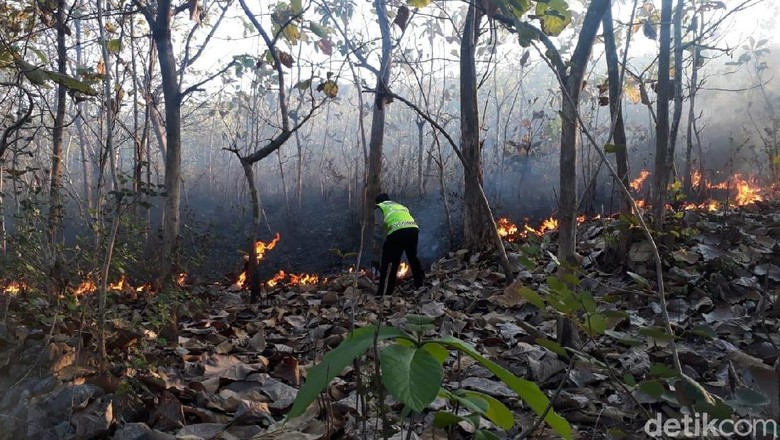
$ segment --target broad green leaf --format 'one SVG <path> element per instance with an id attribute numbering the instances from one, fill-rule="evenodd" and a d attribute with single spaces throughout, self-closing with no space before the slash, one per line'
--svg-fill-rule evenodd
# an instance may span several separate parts
<path id="1" fill-rule="evenodd" d="M 752 407 L 765 406 L 770 405 L 771 400 L 761 393 L 757 391 L 747 388 L 739 388 L 734 393 L 734 399 L 726 402 L 728 404 L 732 406 Z"/>
<path id="2" fill-rule="evenodd" d="M 572 15 L 567 3 L 563 0 L 550 0 L 546 2 L 538 2 L 536 8 L 536 13 L 537 17 L 541 22 L 543 32 L 550 36 L 557 36 L 571 23 Z"/>
<path id="3" fill-rule="evenodd" d="M 542 338 L 536 338 L 535 342 L 539 345 L 546 348 L 554 353 L 567 358 L 570 356 L 563 346 L 556 342 L 548 339 Z"/>
<path id="4" fill-rule="evenodd" d="M 627 346 L 638 346 L 643 344 L 645 342 L 641 339 L 633 336 L 623 332 L 611 330 L 605 330 L 604 334 Z"/>
<path id="5" fill-rule="evenodd" d="M 648 280 L 644 277 L 640 275 L 630 271 L 625 272 L 638 284 L 644 287 L 649 288 L 650 288 L 650 284 Z"/>
<path id="6" fill-rule="evenodd" d="M 434 426 L 440 428 L 444 428 L 464 421 L 473 425 L 475 425 L 473 420 L 453 414 L 448 412 L 443 412 L 441 411 L 434 414 Z"/>
<path id="7" fill-rule="evenodd" d="M 53 71 L 45 71 L 46 76 L 53 81 L 64 86 L 69 89 L 78 91 L 88 95 L 94 96 L 98 94 L 91 86 L 68 75 Z"/>
<path id="8" fill-rule="evenodd" d="M 388 391 L 400 401 L 416 412 L 420 412 L 428 406 L 436 397 L 443 379 L 443 368 L 437 359 L 433 357 L 429 351 L 420 348 L 406 347 L 399 345 L 390 345 L 384 349 L 380 355 L 380 362 L 382 373 L 382 381 Z"/>
<path id="9" fill-rule="evenodd" d="M 666 365 L 662 364 L 653 364 L 650 368 L 649 373 L 653 376 L 665 379 L 671 378 L 675 378 L 679 376 L 676 370 Z"/>
<path id="10" fill-rule="evenodd" d="M 498 2 L 501 10 L 511 15 L 517 19 L 521 19 L 524 14 L 531 9 L 533 5 L 530 0 L 503 0 Z"/>
<path id="11" fill-rule="evenodd" d="M 495 375 L 514 391 L 532 408 L 537 415 L 541 416 L 548 407 L 549 400 L 545 394 L 541 391 L 536 383 L 527 380 L 521 379 L 497 364 L 484 357 L 470 345 L 456 338 L 450 336 L 431 341 L 436 342 L 446 347 L 452 348 L 462 352 L 470 356 Z M 550 410 L 544 419 L 546 423 L 564 438 L 567 439 L 572 439 L 572 430 L 570 424 L 553 410 Z"/>
<path id="12" fill-rule="evenodd" d="M 481 415 L 488 411 L 489 407 L 489 403 L 488 401 L 477 396 L 467 396 L 464 391 L 459 390 L 459 391 L 455 393 L 450 396 L 452 400 L 459 402 L 468 410 Z"/>
<path id="13" fill-rule="evenodd" d="M 501 440 L 499 439 L 501 438 L 489 431 L 480 429 L 475 432 L 474 439 L 477 440 Z"/>
<path id="14" fill-rule="evenodd" d="M 427 343 L 421 347 L 427 351 L 441 364 L 443 364 L 449 356 L 449 351 L 444 347 L 438 344 L 434 343 Z"/>
<path id="15" fill-rule="evenodd" d="M 639 390 L 645 394 L 649 396 L 657 398 L 661 396 L 666 390 L 664 386 L 661 382 L 654 380 L 646 381 L 639 384 Z"/>
<path id="16" fill-rule="evenodd" d="M 717 334 L 715 330 L 711 326 L 704 324 L 694 326 L 691 330 L 691 332 L 697 335 L 704 337 L 713 338 L 717 338 Z"/>
<path id="17" fill-rule="evenodd" d="M 41 64 L 48 64 L 49 60 L 46 54 L 42 51 L 41 50 L 34 47 L 28 46 L 28 47 L 38 58 Z"/>
<path id="18" fill-rule="evenodd" d="M 607 144 L 604 147 L 604 151 L 607 153 L 615 153 L 625 151 L 625 145 Z"/>
<path id="19" fill-rule="evenodd" d="M 491 396 L 475 391 L 464 391 L 464 395 L 478 397 L 484 400 L 488 403 L 488 408 L 483 414 L 485 417 L 498 426 L 505 430 L 511 429 L 515 423 L 513 413 L 503 403 Z"/>
<path id="20" fill-rule="evenodd" d="M 625 375 L 624 373 L 623 379 L 624 383 L 630 387 L 634 387 L 636 384 L 636 380 L 634 376 L 630 373 L 626 373 Z"/>
<path id="21" fill-rule="evenodd" d="M 412 7 L 419 8 L 423 8 L 427 6 L 431 3 L 432 0 L 407 0 L 407 4 Z"/>
<path id="22" fill-rule="evenodd" d="M 312 81 L 311 77 L 310 79 L 304 80 L 301 81 L 296 84 L 295 87 L 302 91 L 308 90 L 311 87 Z"/>
<path id="23" fill-rule="evenodd" d="M 407 323 L 415 325 L 421 325 L 434 324 L 435 322 L 434 318 L 424 315 L 413 314 L 405 315 L 405 319 Z"/>
<path id="24" fill-rule="evenodd" d="M 106 42 L 106 47 L 109 52 L 114 54 L 120 52 L 122 47 L 122 43 L 120 39 L 111 39 Z"/>
<path id="25" fill-rule="evenodd" d="M 598 334 L 603 334 L 607 329 L 607 322 L 604 316 L 598 313 L 594 313 L 587 316 L 586 328 L 592 332 Z"/>
<path id="26" fill-rule="evenodd" d="M 323 39 L 327 39 L 329 36 L 329 31 L 324 27 L 316 23 L 312 22 L 309 24 L 309 28 L 314 34 Z"/>
<path id="27" fill-rule="evenodd" d="M 309 370 L 306 381 L 299 391 L 291 409 L 287 415 L 286 421 L 302 415 L 308 407 L 336 376 L 340 374 L 351 362 L 372 346 L 377 328 L 372 326 L 357 329 L 337 347 L 326 354 L 320 363 Z M 378 328 L 377 340 L 380 341 L 393 338 L 412 339 L 408 334 L 396 328 L 383 326 Z"/>
<path id="28" fill-rule="evenodd" d="M 545 302 L 537 292 L 533 290 L 526 286 L 524 286 L 518 289 L 518 294 L 540 309 L 544 309 L 545 305 Z"/>
<path id="29" fill-rule="evenodd" d="M 303 11 L 302 0 L 291 0 L 291 10 L 293 14 L 298 15 L 302 13 Z"/>

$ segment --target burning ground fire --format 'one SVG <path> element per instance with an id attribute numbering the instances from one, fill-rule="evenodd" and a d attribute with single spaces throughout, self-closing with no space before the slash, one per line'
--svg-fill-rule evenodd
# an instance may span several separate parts
<path id="1" fill-rule="evenodd" d="M 736 174 L 719 183 L 715 184 L 704 180 L 700 171 L 696 170 L 691 176 L 692 186 L 695 188 L 702 188 L 710 190 L 716 190 L 727 191 L 726 197 L 729 202 L 729 206 L 743 206 L 763 200 L 762 189 L 756 184 L 755 180 L 751 181 L 742 178 L 741 174 Z M 715 200 L 708 200 L 701 203 L 694 203 L 690 202 L 683 205 L 682 210 L 699 210 L 716 211 L 726 204 Z M 635 192 L 639 193 L 642 189 L 643 184 L 650 175 L 649 170 L 642 170 L 637 178 L 631 181 L 630 186 Z M 638 208 L 645 208 L 648 204 L 646 200 L 636 200 Z"/>
<path id="2" fill-rule="evenodd" d="M 16 295 L 24 290 L 28 287 L 23 283 L 15 281 L 10 281 L 3 289 L 3 293 L 12 296 Z"/>
<path id="3" fill-rule="evenodd" d="M 728 206 L 743 206 L 763 200 L 762 189 L 753 181 L 746 180 L 739 174 L 735 174 L 723 182 L 716 184 L 704 181 L 704 188 L 712 190 L 724 190 L 730 192 L 726 197 L 732 202 Z M 513 241 L 518 238 L 526 238 L 531 234 L 542 237 L 546 232 L 558 229 L 558 222 L 555 218 L 551 217 L 543 221 L 538 228 L 534 228 L 526 222 L 521 228 L 514 224 L 505 216 L 497 220 L 497 229 L 500 236 L 509 241 Z M 701 203 L 687 203 L 682 206 L 682 210 L 697 210 L 716 211 L 726 204 L 715 200 L 708 200 Z M 642 170 L 637 178 L 632 180 L 629 185 L 636 193 L 641 192 L 644 183 L 651 174 L 648 170 Z M 702 175 L 697 170 L 692 176 L 692 183 L 694 187 L 699 187 L 702 182 Z M 640 199 L 635 201 L 639 208 L 645 208 L 649 205 L 646 200 Z M 581 215 L 576 218 L 577 223 L 582 223 L 586 221 L 586 216 Z M 593 218 L 599 219 L 600 215 Z"/>
<path id="4" fill-rule="evenodd" d="M 501 237 L 507 239 L 508 241 L 512 241 L 518 237 L 523 238 L 527 238 L 530 233 L 541 237 L 547 232 L 558 228 L 558 220 L 552 217 L 546 219 L 540 224 L 538 228 L 534 228 L 526 222 L 523 226 L 521 230 L 507 218 L 503 217 L 498 219 L 497 224 L 498 232 Z M 584 222 L 584 216 L 581 216 Z M 581 222 L 578 216 L 578 222 Z"/>
<path id="5" fill-rule="evenodd" d="M 410 266 L 405 262 L 401 262 L 397 271 L 397 277 L 400 278 L 406 277 L 409 274 L 410 270 Z"/>
<path id="6" fill-rule="evenodd" d="M 311 274 L 289 274 L 280 269 L 273 277 L 264 283 L 269 287 L 273 287 L 283 282 L 288 285 L 311 285 L 319 283 L 319 276 Z M 281 239 L 280 234 L 277 232 L 274 239 L 267 243 L 260 241 L 255 242 L 255 249 L 258 264 L 264 258 L 266 252 L 273 249 Z M 245 288 L 248 279 L 246 269 L 237 278 L 236 285 L 240 288 Z"/>

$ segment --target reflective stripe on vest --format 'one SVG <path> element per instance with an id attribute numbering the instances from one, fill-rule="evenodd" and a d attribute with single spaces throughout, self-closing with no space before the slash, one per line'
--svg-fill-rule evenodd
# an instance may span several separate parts
<path id="1" fill-rule="evenodd" d="M 383 214 L 385 228 L 388 235 L 398 230 L 406 228 L 418 228 L 418 227 L 414 219 L 409 212 L 408 208 L 400 204 L 389 201 L 385 201 L 377 205 L 381 210 Z"/>

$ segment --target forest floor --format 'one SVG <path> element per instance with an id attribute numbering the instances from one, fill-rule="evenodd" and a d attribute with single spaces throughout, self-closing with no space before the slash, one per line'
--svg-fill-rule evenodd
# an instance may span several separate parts
<path id="1" fill-rule="evenodd" d="M 670 218 L 672 232 L 662 246 L 668 306 L 675 337 L 664 333 L 650 247 L 637 232 L 626 262 L 619 259 L 611 249 L 616 219 L 590 219 L 579 225 L 579 251 L 584 257 L 576 291 L 591 293 L 605 322 L 599 330 L 583 328 L 578 337 L 578 353 L 571 362 L 555 348 L 559 313 L 523 294 L 525 286 L 549 301 L 556 271 L 554 231 L 506 242 L 517 277 L 508 287 L 493 255 L 454 251 L 432 265 L 424 290 L 413 293 L 408 279 L 387 299 L 372 296 L 375 285 L 363 271 L 333 274 L 316 285 L 277 285 L 260 304 L 247 304 L 246 294 L 235 287 L 215 284 L 187 285 L 179 296 L 178 332 L 166 327 L 163 316 L 170 315 L 175 303 L 148 292 L 112 293 L 107 343 L 111 366 L 101 370 L 95 350 L 94 297 L 83 296 L 67 308 L 44 297 L 1 296 L 0 353 L 0 438 L 229 439 L 274 439 L 375 438 L 375 417 L 361 424 L 356 376 L 372 369 L 345 369 L 303 416 L 282 424 L 309 369 L 348 335 L 350 329 L 380 322 L 402 328 L 409 313 L 434 318 L 432 334 L 457 336 L 517 376 L 534 381 L 552 400 L 554 410 L 569 421 L 577 438 L 647 438 L 642 426 L 659 412 L 665 418 L 679 415 L 682 395 L 674 391 L 670 341 L 674 339 L 685 373 L 740 417 L 777 419 L 780 412 L 780 304 L 776 301 L 780 284 L 780 203 L 761 203 L 747 207 L 715 212 L 686 211 Z M 537 417 L 513 391 L 477 363 L 452 353 L 445 363 L 445 387 L 478 390 L 503 402 L 514 412 L 515 426 L 507 433 L 483 421 L 500 438 L 559 438 L 543 424 L 527 435 Z M 401 421 L 401 405 L 388 396 L 389 438 L 470 438 L 474 428 L 463 422 L 450 432 L 433 427 L 434 411 L 448 409 L 448 402 L 438 399 L 421 415 Z"/>

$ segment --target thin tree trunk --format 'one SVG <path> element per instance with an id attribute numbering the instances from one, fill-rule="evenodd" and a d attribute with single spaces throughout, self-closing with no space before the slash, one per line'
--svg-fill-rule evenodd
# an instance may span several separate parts
<path id="1" fill-rule="evenodd" d="M 479 24 L 483 14 L 474 4 L 470 3 L 465 21 L 463 35 L 461 42 L 460 75 L 461 144 L 461 150 L 465 160 L 464 169 L 464 210 L 463 214 L 464 228 L 464 244 L 466 248 L 472 251 L 482 250 L 489 241 L 490 231 L 486 222 L 487 214 L 484 209 L 481 199 L 480 188 L 482 184 L 482 147 L 479 136 L 480 127 L 477 91 L 477 83 L 475 55 Z"/>
<path id="2" fill-rule="evenodd" d="M 696 116 L 696 97 L 698 90 L 698 77 L 700 58 L 700 48 L 694 45 L 693 50 L 690 81 L 689 86 L 689 106 L 686 135 L 686 144 L 684 178 L 684 193 L 689 197 L 694 196 L 694 191 L 692 178 L 693 172 L 692 155 L 694 143 L 693 139 L 694 135 L 694 128 Z M 703 25 L 703 16 L 699 16 L 697 25 L 694 30 L 695 34 L 695 39 L 698 40 L 700 36 L 700 30 Z M 696 1 L 694 0 L 694 9 L 696 9 Z M 701 170 L 701 164 L 699 166 Z"/>
<path id="3" fill-rule="evenodd" d="M 668 147 L 666 158 L 665 169 L 670 171 L 674 170 L 674 163 L 677 138 L 683 107 L 683 92 L 682 88 L 683 68 L 682 18 L 683 8 L 685 0 L 678 0 L 674 17 L 673 28 L 674 26 L 674 72 L 675 72 L 673 84 L 674 90 L 674 107 L 671 124 Z"/>
<path id="4" fill-rule="evenodd" d="M 251 302 L 254 303 L 260 298 L 261 292 L 261 284 L 259 278 L 257 256 L 255 243 L 257 242 L 257 236 L 260 225 L 260 204 L 258 191 L 255 182 L 253 170 L 253 164 L 242 160 L 242 166 L 250 193 L 252 212 L 252 223 L 248 238 L 249 243 L 247 273 L 247 279 L 250 290 Z"/>
<path id="5" fill-rule="evenodd" d="M 593 44 L 603 16 L 610 3 L 609 0 L 594 0 L 589 5 L 575 50 L 570 63 L 570 72 L 567 76 L 564 70 L 559 70 L 558 74 L 562 79 L 562 118 L 560 164 L 559 222 L 558 257 L 563 262 L 576 263 L 576 224 L 577 184 L 576 175 L 577 147 L 579 139 L 579 127 L 577 119 L 581 88 Z"/>
<path id="6" fill-rule="evenodd" d="M 53 130 L 52 161 L 50 175 L 50 198 L 47 236 L 52 255 L 52 265 L 50 269 L 50 275 L 55 283 L 62 283 L 62 257 L 59 249 L 62 231 L 62 225 L 64 209 L 61 191 L 62 185 L 62 154 L 64 134 L 64 125 L 66 109 L 67 88 L 62 84 L 57 84 L 57 103 Z M 58 72 L 62 75 L 67 75 L 66 21 L 68 14 L 66 0 L 57 0 L 57 56 Z"/>
<path id="7" fill-rule="evenodd" d="M 624 186 L 628 187 L 629 183 L 628 174 L 628 148 L 622 109 L 622 95 L 621 90 L 622 86 L 617 49 L 615 39 L 611 8 L 607 8 L 602 21 L 605 44 L 605 52 L 608 70 L 610 113 L 614 126 L 612 134 L 616 148 L 615 152 L 617 169 L 620 180 Z M 623 228 L 620 232 L 618 250 L 623 257 L 627 254 L 630 244 L 630 233 L 628 228 Z M 630 200 L 627 195 L 620 191 L 620 214 L 627 217 L 632 213 Z"/>
<path id="8" fill-rule="evenodd" d="M 173 282 L 173 275 L 178 267 L 178 244 L 180 224 L 181 180 L 181 120 L 180 111 L 181 105 L 180 86 L 176 72 L 176 63 L 174 55 L 171 34 L 171 23 L 172 17 L 170 0 L 161 0 L 158 5 L 156 21 L 152 25 L 152 32 L 157 50 L 163 87 L 163 93 L 165 100 L 165 112 L 166 146 L 164 187 L 166 194 L 163 216 L 163 237 L 161 261 L 161 281 L 167 285 Z"/>
<path id="9" fill-rule="evenodd" d="M 374 0 L 374 5 L 382 36 L 381 55 L 381 65 L 376 80 L 376 87 L 377 93 L 375 97 L 372 116 L 372 122 L 369 140 L 369 150 L 368 167 L 363 217 L 365 226 L 363 230 L 364 235 L 363 240 L 367 237 L 374 238 L 374 200 L 381 190 L 382 159 L 386 110 L 385 94 L 390 79 L 392 43 L 390 33 L 390 27 L 385 0 Z M 379 252 L 378 243 L 372 239 L 372 255 L 378 258 Z"/>
<path id="10" fill-rule="evenodd" d="M 671 84 L 669 75 L 670 65 L 671 33 L 672 0 L 662 0 L 662 5 L 660 29 L 660 46 L 658 76 L 658 80 L 656 88 L 657 98 L 656 146 L 655 169 L 653 184 L 653 204 L 654 226 L 657 231 L 661 231 L 663 227 L 666 199 L 666 188 L 669 178 L 670 170 L 666 169 L 669 140 L 669 97 Z"/>
<path id="11" fill-rule="evenodd" d="M 417 175 L 418 191 L 418 197 L 424 197 L 424 180 L 423 171 L 424 149 L 425 151 L 424 142 L 424 129 L 425 121 L 420 118 L 416 122 L 418 133 Z"/>

